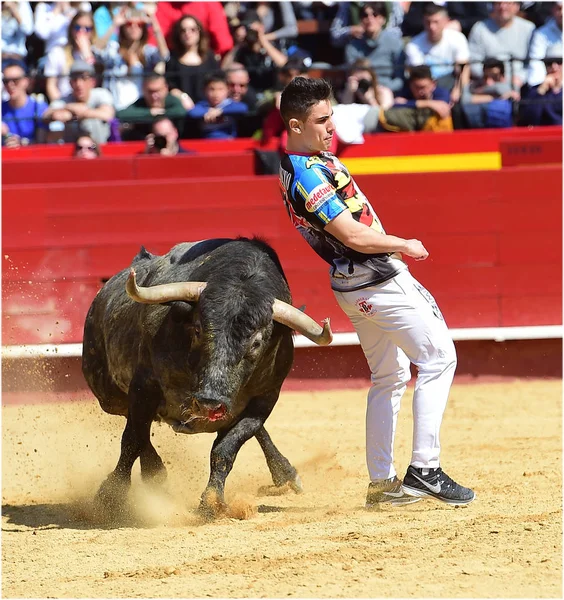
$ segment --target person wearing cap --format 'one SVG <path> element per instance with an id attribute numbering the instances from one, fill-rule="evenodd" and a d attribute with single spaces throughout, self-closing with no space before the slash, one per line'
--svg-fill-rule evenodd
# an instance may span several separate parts
<path id="1" fill-rule="evenodd" d="M 521 100 L 519 116 L 519 124 L 524 126 L 547 125 L 562 125 L 562 104 L 563 100 L 562 85 L 562 56 L 546 57 L 543 60 L 547 73 L 542 83 L 529 89 Z"/>
<path id="2" fill-rule="evenodd" d="M 107 90 L 95 87 L 95 71 L 93 65 L 81 60 L 76 60 L 72 65 L 70 71 L 70 84 L 73 91 L 61 99 L 52 102 L 44 116 L 44 120 L 50 124 L 50 129 L 55 129 L 62 123 L 61 131 L 63 140 L 67 142 L 75 141 L 80 129 L 88 133 L 97 144 L 105 143 L 108 139 L 110 134 L 110 122 L 115 116 L 112 94 Z"/>
<path id="3" fill-rule="evenodd" d="M 533 86 L 540 85 L 544 80 L 547 74 L 543 59 L 548 56 L 553 57 L 557 56 L 562 57 L 562 2 L 554 2 L 552 9 L 552 17 L 542 26 L 536 29 L 532 37 L 529 49 L 529 65 L 527 77 L 527 82 L 529 86 Z"/>
<path id="4" fill-rule="evenodd" d="M 3 63 L 3 85 L 9 99 L 2 103 L 2 144 L 8 147 L 19 147 L 22 143 L 41 142 L 45 141 L 46 126 L 42 120 L 42 116 L 48 108 L 46 102 L 39 100 L 28 95 L 29 79 L 27 75 L 27 68 L 24 62 L 19 60 L 9 59 Z"/>

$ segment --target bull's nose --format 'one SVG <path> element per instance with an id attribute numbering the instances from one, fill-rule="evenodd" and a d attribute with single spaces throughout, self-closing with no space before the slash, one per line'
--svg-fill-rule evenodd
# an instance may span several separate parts
<path id="1" fill-rule="evenodd" d="M 222 419 L 227 413 L 227 409 L 226 402 L 215 398 L 210 398 L 198 395 L 200 396 L 195 397 L 193 403 L 193 409 L 195 413 L 199 414 L 212 421 Z"/>

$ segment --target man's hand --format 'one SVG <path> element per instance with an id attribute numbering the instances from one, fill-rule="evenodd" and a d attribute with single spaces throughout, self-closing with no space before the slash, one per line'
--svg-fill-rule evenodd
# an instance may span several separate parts
<path id="1" fill-rule="evenodd" d="M 450 103 L 455 104 L 459 102 L 461 97 L 461 92 L 460 87 L 456 86 L 451 90 L 450 95 Z"/>
<path id="2" fill-rule="evenodd" d="M 416 260 L 424 260 L 430 255 L 420 240 L 414 239 L 410 239 L 405 241 L 405 246 L 401 252 L 405 254 Z"/>
<path id="3" fill-rule="evenodd" d="M 352 92 L 356 92 L 358 88 L 359 82 L 358 76 L 356 75 L 350 75 L 347 79 L 347 85 L 348 89 Z"/>
<path id="4" fill-rule="evenodd" d="M 73 120 L 73 115 L 71 111 L 66 108 L 61 108 L 53 111 L 51 115 L 51 120 L 56 121 L 67 122 Z"/>
<path id="5" fill-rule="evenodd" d="M 446 102 L 439 100 L 433 100 L 429 102 L 429 106 L 441 119 L 448 118 L 451 113 L 450 105 Z"/>
<path id="6" fill-rule="evenodd" d="M 561 82 L 559 82 L 553 74 L 548 74 L 543 82 L 537 89 L 538 93 L 541 95 L 545 95 L 549 91 L 558 91 L 562 86 Z"/>
<path id="7" fill-rule="evenodd" d="M 152 107 L 154 108 L 150 108 L 150 112 L 153 116 L 165 114 L 165 109 L 161 107 Z"/>
<path id="8" fill-rule="evenodd" d="M 215 122 L 223 113 L 223 111 L 219 108 L 211 107 L 205 114 L 203 118 L 206 123 Z"/>
<path id="9" fill-rule="evenodd" d="M 515 101 L 519 101 L 521 97 L 519 92 L 516 90 L 508 90 L 510 91 L 506 92 L 499 97 L 502 99 L 510 99 Z"/>
<path id="10" fill-rule="evenodd" d="M 66 110 L 70 111 L 77 119 L 82 119 L 86 118 L 86 115 L 89 109 L 85 103 L 76 102 L 74 103 L 69 103 L 65 106 Z"/>
<path id="11" fill-rule="evenodd" d="M 408 100 L 405 98 L 401 97 L 398 97 L 394 98 L 394 104 L 404 105 L 407 104 Z"/>
<path id="12" fill-rule="evenodd" d="M 353 25 L 349 27 L 349 32 L 352 38 L 359 39 L 363 37 L 365 31 L 363 26 L 361 25 Z"/>

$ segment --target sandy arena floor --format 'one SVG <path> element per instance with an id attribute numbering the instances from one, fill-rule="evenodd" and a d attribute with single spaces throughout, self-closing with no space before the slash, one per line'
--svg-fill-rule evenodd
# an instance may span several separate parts
<path id="1" fill-rule="evenodd" d="M 365 390 L 283 394 L 266 427 L 281 450 L 299 470 L 305 487 L 304 495 L 258 496 L 257 488 L 270 483 L 268 471 L 256 440 L 243 447 L 228 481 L 227 494 L 233 517 L 203 524 L 194 512 L 208 476 L 208 452 L 214 437 L 177 435 L 167 426 L 154 425 L 154 441 L 169 470 L 168 492 L 159 494 L 144 487 L 136 469 L 131 497 L 134 512 L 130 526 L 112 529 L 94 521 L 89 502 L 101 480 L 115 466 L 124 419 L 104 414 L 94 401 L 3 407 L 3 475 L 2 597 L 112 598 L 239 597 L 535 597 L 562 597 L 561 381 L 455 385 L 442 428 L 443 466 L 449 474 L 475 489 L 479 498 L 471 506 L 455 508 L 428 499 L 408 507 L 369 512 L 363 509 L 367 480 L 364 458 Z M 410 391 L 401 411 L 396 450 L 399 473 L 408 465 L 411 433 Z"/>

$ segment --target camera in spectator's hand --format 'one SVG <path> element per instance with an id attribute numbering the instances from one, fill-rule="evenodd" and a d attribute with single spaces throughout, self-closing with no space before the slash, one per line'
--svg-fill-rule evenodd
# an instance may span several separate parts
<path id="1" fill-rule="evenodd" d="M 154 135 L 154 138 L 153 147 L 160 152 L 163 149 L 167 147 L 167 140 L 165 136 L 161 135 Z"/>
<path id="2" fill-rule="evenodd" d="M 245 25 L 245 29 L 246 33 L 245 39 L 246 43 L 250 46 L 254 45 L 258 40 L 258 33 L 256 29 L 252 28 L 248 25 Z"/>
<path id="3" fill-rule="evenodd" d="M 367 79 L 360 79 L 358 83 L 358 91 L 362 92 L 364 94 L 369 90 L 372 85 L 371 81 Z"/>

